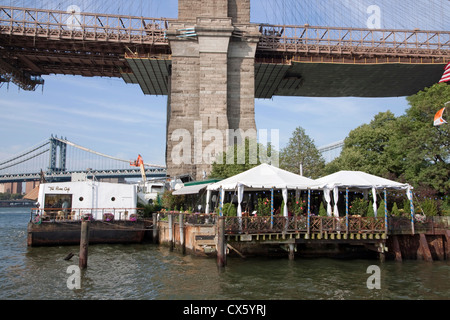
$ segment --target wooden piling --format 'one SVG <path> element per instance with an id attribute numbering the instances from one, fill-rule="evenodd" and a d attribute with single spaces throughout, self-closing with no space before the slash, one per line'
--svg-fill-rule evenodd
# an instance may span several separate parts
<path id="1" fill-rule="evenodd" d="M 421 259 L 425 261 L 433 261 L 433 260 L 428 244 L 425 234 L 420 234 L 419 245 L 419 247 L 417 251 L 417 255 L 418 259 Z"/>
<path id="2" fill-rule="evenodd" d="M 184 226 L 184 215 L 185 214 L 181 213 L 179 215 L 179 227 L 180 241 L 181 253 L 184 254 L 185 254 L 185 243 Z"/>
<path id="3" fill-rule="evenodd" d="M 225 237 L 225 217 L 220 216 L 218 220 L 218 226 L 217 235 L 218 239 L 217 248 L 217 264 L 219 268 L 222 268 L 226 266 L 226 246 L 227 248 Z"/>
<path id="4" fill-rule="evenodd" d="M 449 260 L 450 258 L 450 230 L 446 230 L 443 237 L 444 245 L 444 249 L 445 259 Z"/>
<path id="5" fill-rule="evenodd" d="M 153 233 L 152 240 L 153 244 L 157 244 L 158 242 L 158 215 L 157 213 L 153 213 L 152 218 L 153 227 L 152 228 Z"/>
<path id="6" fill-rule="evenodd" d="M 171 213 L 168 215 L 168 219 L 169 235 L 169 245 L 170 251 L 173 251 L 174 247 L 173 236 L 173 215 Z"/>
<path id="7" fill-rule="evenodd" d="M 385 246 L 383 242 L 379 242 L 378 247 L 379 261 L 381 262 L 385 262 L 386 259 L 385 254 Z"/>
<path id="8" fill-rule="evenodd" d="M 402 260 L 402 256 L 400 247 L 398 239 L 398 236 L 394 235 L 392 239 L 392 244 L 393 248 L 392 248 L 395 255 L 395 261 L 397 261 L 401 262 Z"/>
<path id="9" fill-rule="evenodd" d="M 79 265 L 80 269 L 86 269 L 87 267 L 88 256 L 89 236 L 89 231 L 90 221 L 82 221 L 81 226 L 80 246 L 79 261 Z"/>
<path id="10" fill-rule="evenodd" d="M 289 260 L 294 260 L 295 252 L 295 245 L 293 244 L 289 244 Z"/>

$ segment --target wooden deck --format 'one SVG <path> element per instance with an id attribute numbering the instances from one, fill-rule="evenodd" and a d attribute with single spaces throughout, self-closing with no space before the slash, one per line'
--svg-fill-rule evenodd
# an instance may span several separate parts
<path id="1" fill-rule="evenodd" d="M 161 242 L 169 242 L 175 245 L 189 242 L 188 245 L 201 251 L 203 247 L 208 248 L 208 253 L 217 253 L 218 265 L 225 266 L 227 253 L 236 253 L 242 257 L 249 255 L 266 255 L 271 249 L 283 254 L 289 253 L 289 259 L 294 259 L 294 255 L 322 255 L 327 256 L 333 254 L 340 257 L 361 254 L 365 256 L 376 254 L 382 260 L 391 258 L 399 261 L 403 259 L 447 260 L 450 255 L 450 217 L 418 217 L 412 221 L 409 217 L 370 217 L 350 216 L 338 217 L 302 216 L 285 217 L 281 216 L 223 217 L 213 214 L 192 214 L 176 212 L 159 212 L 153 219 L 158 222 Z M 194 234 L 186 235 L 190 231 L 194 230 Z M 173 231 L 166 234 L 165 229 Z"/>

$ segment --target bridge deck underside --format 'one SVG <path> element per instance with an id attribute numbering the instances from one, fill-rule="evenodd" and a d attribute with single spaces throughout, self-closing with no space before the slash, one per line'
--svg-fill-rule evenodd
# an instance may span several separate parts
<path id="1" fill-rule="evenodd" d="M 275 96 L 343 97 L 347 96 L 364 97 L 391 97 L 411 95 L 438 82 L 443 73 L 443 64 L 402 64 L 398 63 L 380 64 L 351 64 L 329 63 L 294 63 L 290 65 L 280 64 L 256 64 L 256 98 L 269 98 Z"/>
<path id="2" fill-rule="evenodd" d="M 126 83 L 139 84 L 144 94 L 149 95 L 168 95 L 168 83 L 171 61 L 167 59 L 158 59 L 152 58 L 148 59 L 134 58 L 127 58 L 128 65 L 129 65 L 132 72 L 122 73 L 122 77 Z"/>
<path id="3" fill-rule="evenodd" d="M 408 64 L 400 63 L 378 64 L 351 64 L 329 63 L 299 63 L 293 62 L 289 64 L 255 63 L 255 98 L 269 99 L 275 96 L 341 97 L 349 96 L 358 97 L 386 97 L 409 96 L 438 82 L 442 74 L 443 64 Z M 168 87 L 169 72 L 171 60 L 145 59 L 127 59 L 133 73 L 122 73 L 122 77 L 126 83 L 139 84 L 144 93 L 148 95 L 168 95 Z"/>

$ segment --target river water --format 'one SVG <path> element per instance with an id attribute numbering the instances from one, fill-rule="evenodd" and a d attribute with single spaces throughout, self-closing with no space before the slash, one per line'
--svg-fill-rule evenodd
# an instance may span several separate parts
<path id="1" fill-rule="evenodd" d="M 172 252 L 168 248 L 150 244 L 128 245 L 93 245 L 89 247 L 88 268 L 80 273 L 79 289 L 74 288 L 75 281 L 69 267 L 78 265 L 78 246 L 43 247 L 29 248 L 26 243 L 27 225 L 30 215 L 29 208 L 0 208 L 0 299 L 7 300 L 197 300 L 347 300 L 450 300 L 450 263 L 446 261 L 423 262 L 419 261 L 405 261 L 401 262 L 370 260 L 303 259 L 297 256 L 293 262 L 286 258 L 229 258 L 225 270 L 218 270 L 215 258 L 204 258 Z M 76 254 L 69 262 L 63 259 L 71 252 Z M 377 272 L 367 270 L 371 266 L 379 267 Z M 371 289 L 376 283 L 380 286 Z"/>

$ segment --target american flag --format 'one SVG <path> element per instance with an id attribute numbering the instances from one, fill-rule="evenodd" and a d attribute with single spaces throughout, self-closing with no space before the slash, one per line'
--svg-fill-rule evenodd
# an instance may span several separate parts
<path id="1" fill-rule="evenodd" d="M 450 62 L 446 65 L 444 73 L 440 81 L 439 82 L 439 83 L 448 82 L 450 81 Z"/>

